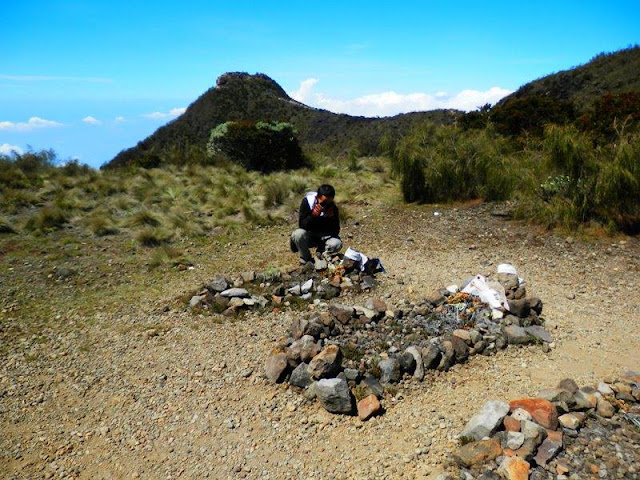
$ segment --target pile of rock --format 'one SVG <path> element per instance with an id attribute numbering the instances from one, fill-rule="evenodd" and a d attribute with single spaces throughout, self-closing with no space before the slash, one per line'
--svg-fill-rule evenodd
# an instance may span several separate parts
<path id="1" fill-rule="evenodd" d="M 363 272 L 357 263 L 340 257 L 336 257 L 330 262 L 320 259 L 286 272 L 275 270 L 262 273 L 246 272 L 233 277 L 217 275 L 207 284 L 202 286 L 189 300 L 189 307 L 193 309 L 233 315 L 245 308 L 288 305 L 297 300 L 329 299 L 340 296 L 345 291 L 357 292 L 372 290 L 377 284 L 375 272 Z"/>
<path id="2" fill-rule="evenodd" d="M 640 428 L 630 420 L 640 417 L 640 374 L 629 372 L 616 379 L 610 379 L 595 386 L 581 388 L 571 379 L 562 380 L 556 388 L 541 390 L 536 398 L 523 398 L 507 403 L 500 401 L 488 401 L 477 414 L 471 418 L 460 435 L 461 445 L 453 455 L 455 461 L 462 469 L 457 476 L 443 475 L 442 479 L 464 478 L 493 479 L 505 478 L 511 480 L 557 478 L 636 478 L 640 471 L 640 452 L 636 452 L 640 433 Z M 592 453 L 593 461 L 584 461 L 586 453 Z M 622 449 L 620 442 L 630 443 L 630 448 Z M 593 453 L 585 446 L 593 445 Z"/>
<path id="3" fill-rule="evenodd" d="M 463 362 L 475 354 L 491 355 L 511 344 L 539 343 L 549 349 L 553 339 L 543 327 L 542 303 L 539 299 L 527 297 L 521 285 L 522 298 L 508 301 L 517 303 L 512 313 L 496 315 L 494 309 L 476 297 L 453 289 L 442 289 L 415 305 L 404 300 L 393 309 L 382 299 L 368 298 L 363 306 L 350 306 L 336 303 L 328 305 L 325 310 L 309 313 L 293 321 L 288 336 L 281 339 L 266 361 L 265 370 L 267 378 L 273 382 L 289 382 L 292 386 L 304 389 L 308 397 L 316 397 L 327 410 L 334 413 L 352 413 L 356 411 L 363 420 L 383 410 L 380 402 L 386 389 L 391 389 L 406 377 L 422 381 L 427 369 L 448 370 L 453 364 Z"/>

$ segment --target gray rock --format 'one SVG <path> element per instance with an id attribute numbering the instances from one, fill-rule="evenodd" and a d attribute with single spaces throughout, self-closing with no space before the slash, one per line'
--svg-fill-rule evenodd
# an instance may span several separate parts
<path id="1" fill-rule="evenodd" d="M 535 440 L 536 446 L 540 444 L 547 436 L 547 432 L 545 428 L 533 421 L 523 420 L 521 422 L 521 434 L 522 432 L 526 440 Z"/>
<path id="2" fill-rule="evenodd" d="M 314 337 L 310 335 L 303 335 L 300 339 L 293 342 L 288 349 L 288 357 L 294 360 L 306 363 L 310 362 L 320 351 L 320 346 L 315 341 Z"/>
<path id="3" fill-rule="evenodd" d="M 223 276 L 219 275 L 214 277 L 208 285 L 208 289 L 214 292 L 221 292 L 227 289 L 229 285 L 225 277 Z"/>
<path id="4" fill-rule="evenodd" d="M 447 371 L 451 366 L 455 364 L 456 356 L 456 352 L 454 346 L 452 342 L 448 340 L 441 341 L 440 347 L 442 352 L 442 356 L 440 362 L 438 366 L 438 370 Z"/>
<path id="5" fill-rule="evenodd" d="M 454 336 L 461 339 L 467 343 L 472 344 L 470 331 L 468 330 L 461 329 L 457 329 L 452 332 L 453 336 Z"/>
<path id="6" fill-rule="evenodd" d="M 191 308 L 193 308 L 203 303 L 206 297 L 202 295 L 195 295 L 190 299 L 189 306 Z"/>
<path id="7" fill-rule="evenodd" d="M 458 337 L 452 335 L 449 338 L 449 340 L 453 346 L 455 353 L 455 361 L 459 363 L 465 362 L 469 356 L 469 347 L 465 341 Z"/>
<path id="8" fill-rule="evenodd" d="M 340 413 L 347 414 L 353 412 L 353 399 L 350 390 L 346 381 L 339 378 L 332 378 L 328 379 L 322 379 L 315 383 L 315 393 L 322 406 L 328 411 L 332 413 Z"/>
<path id="9" fill-rule="evenodd" d="M 478 440 L 491 435 L 496 431 L 501 424 L 504 418 L 509 412 L 509 405 L 504 402 L 494 400 L 486 403 L 482 408 L 479 413 L 473 416 L 469 421 L 460 435 L 469 439 Z"/>
<path id="10" fill-rule="evenodd" d="M 328 264 L 327 260 L 323 259 L 315 259 L 315 264 L 314 266 L 316 271 L 323 271 L 327 269 L 328 268 Z"/>
<path id="11" fill-rule="evenodd" d="M 528 317 L 531 310 L 530 306 L 526 299 L 511 299 L 513 300 L 508 300 L 509 310 L 512 314 L 520 318 L 524 318 Z"/>
<path id="12" fill-rule="evenodd" d="M 276 383 L 282 382 L 284 380 L 288 366 L 287 355 L 283 352 L 273 354 L 268 357 L 265 363 L 265 372 L 266 376 L 271 382 Z"/>
<path id="13" fill-rule="evenodd" d="M 510 325 L 503 328 L 503 332 L 506 337 L 508 343 L 513 345 L 514 344 L 525 344 L 530 342 L 530 338 L 524 328 L 514 325 Z"/>
<path id="14" fill-rule="evenodd" d="M 225 297 L 231 298 L 235 297 L 244 298 L 250 297 L 249 291 L 245 290 L 247 289 L 234 287 L 235 288 L 230 288 L 220 292 L 221 295 Z"/>
<path id="15" fill-rule="evenodd" d="M 579 387 L 576 382 L 572 379 L 567 378 L 562 380 L 558 383 L 558 384 L 557 388 L 566 390 L 574 394 L 579 390 Z"/>
<path id="16" fill-rule="evenodd" d="M 423 359 L 421 354 L 418 348 L 414 346 L 410 346 L 404 351 L 409 354 L 414 358 L 416 365 L 415 369 L 413 373 L 413 377 L 421 382 L 424 378 L 424 374 L 425 374 L 424 370 Z"/>
<path id="17" fill-rule="evenodd" d="M 435 369 L 439 365 L 441 356 L 441 352 L 438 346 L 431 343 L 430 345 L 421 349 L 422 356 L 424 369 Z"/>
<path id="18" fill-rule="evenodd" d="M 525 440 L 525 435 L 521 432 L 507 432 L 506 439 L 506 447 L 512 450 L 516 450 L 520 448 L 523 444 Z"/>
<path id="19" fill-rule="evenodd" d="M 374 288 L 376 285 L 377 287 L 377 282 L 373 276 L 371 276 L 367 275 L 362 278 L 360 285 L 363 290 Z"/>
<path id="20" fill-rule="evenodd" d="M 537 325 L 525 327 L 525 332 L 538 340 L 547 343 L 552 343 L 553 339 L 552 335 L 541 326 Z"/>
<path id="21" fill-rule="evenodd" d="M 384 394 L 384 388 L 375 376 L 366 373 L 362 380 L 361 385 L 364 385 L 371 393 L 375 395 L 379 398 L 382 398 Z"/>
<path id="22" fill-rule="evenodd" d="M 380 314 L 384 314 L 387 311 L 388 307 L 384 301 L 378 298 L 368 298 L 365 302 L 364 306 L 368 309 L 372 310 Z"/>
<path id="23" fill-rule="evenodd" d="M 554 403 L 564 403 L 568 405 L 572 405 L 575 403 L 573 394 L 566 390 L 562 389 L 544 389 L 539 391 L 537 397 L 545 399 L 550 401 Z"/>
<path id="24" fill-rule="evenodd" d="M 345 378 L 349 381 L 357 381 L 360 375 L 360 371 L 356 369 L 352 368 L 345 368 L 343 372 L 345 374 Z"/>
<path id="25" fill-rule="evenodd" d="M 400 364 L 400 368 L 402 373 L 407 373 L 411 375 L 413 374 L 415 370 L 417 365 L 415 359 L 411 353 L 405 351 L 397 357 Z"/>
<path id="26" fill-rule="evenodd" d="M 247 272 L 243 272 L 241 275 L 242 278 L 244 282 L 252 282 L 256 279 L 256 275 L 255 272 L 251 271 Z"/>
<path id="27" fill-rule="evenodd" d="M 393 358 L 388 358 L 380 361 L 378 365 L 381 371 L 381 375 L 380 382 L 383 384 L 393 383 L 397 383 L 401 378 L 401 373 L 400 364 L 397 359 Z"/>
<path id="28" fill-rule="evenodd" d="M 350 323 L 354 313 L 354 308 L 343 305 L 334 304 L 329 307 L 330 313 L 343 325 Z"/>
<path id="29" fill-rule="evenodd" d="M 308 364 L 304 363 L 300 363 L 292 372 L 290 378 L 289 383 L 294 386 L 305 388 L 313 383 L 313 380 L 307 370 Z"/>

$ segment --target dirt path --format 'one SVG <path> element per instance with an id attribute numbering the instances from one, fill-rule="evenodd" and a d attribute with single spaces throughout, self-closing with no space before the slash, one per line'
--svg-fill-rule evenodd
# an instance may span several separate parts
<path id="1" fill-rule="evenodd" d="M 177 295 L 193 289 L 214 274 L 242 272 L 258 257 L 294 263 L 295 259 L 286 252 L 286 232 L 268 228 L 211 262 L 203 261 L 196 271 L 141 292 L 138 299 L 113 311 L 94 314 L 81 330 L 65 329 L 51 342 L 38 347 L 35 339 L 9 345 L 0 370 L 0 475 L 4 478 L 336 478 L 432 478 L 440 471 L 457 434 L 471 414 L 488 398 L 508 399 L 531 394 L 568 376 L 583 384 L 640 367 L 638 312 L 639 303 L 640 245 L 636 239 L 591 244 L 542 232 L 490 215 L 491 207 L 482 205 L 457 209 L 445 207 L 436 217 L 431 206 L 376 210 L 362 206 L 342 232 L 347 244 L 381 258 L 389 272 L 373 295 L 416 300 L 435 288 L 458 282 L 477 273 L 491 274 L 499 263 L 512 262 L 528 283 L 529 291 L 543 299 L 546 322 L 556 339 L 556 347 L 547 355 L 537 347 L 510 348 L 491 357 L 477 356 L 445 373 L 431 371 L 423 383 L 402 383 L 396 396 L 385 399 L 386 415 L 367 422 L 330 414 L 285 387 L 269 384 L 262 376 L 262 365 L 275 340 L 283 336 L 295 312 L 252 314 L 225 323 L 173 309 L 164 313 L 161 308 Z M 211 269 L 213 264 L 227 266 L 227 272 Z"/>

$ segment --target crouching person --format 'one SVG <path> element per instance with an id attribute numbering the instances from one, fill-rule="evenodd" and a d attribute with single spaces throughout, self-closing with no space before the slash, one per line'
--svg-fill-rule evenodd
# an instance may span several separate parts
<path id="1" fill-rule="evenodd" d="M 328 259 L 342 248 L 342 242 L 339 237 L 340 227 L 338 206 L 334 203 L 335 191 L 333 186 L 325 184 L 319 187 L 317 192 L 309 192 L 302 201 L 299 210 L 299 228 L 292 233 L 290 242 L 291 250 L 299 253 L 301 265 L 314 260 L 313 259 L 309 248 L 316 248 L 316 257 Z"/>

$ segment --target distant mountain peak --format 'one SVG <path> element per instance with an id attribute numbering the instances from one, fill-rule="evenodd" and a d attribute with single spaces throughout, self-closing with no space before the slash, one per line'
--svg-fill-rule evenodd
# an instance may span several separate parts
<path id="1" fill-rule="evenodd" d="M 216 89 L 222 90 L 237 87 L 243 84 L 252 84 L 259 88 L 263 88 L 267 91 L 271 91 L 282 97 L 289 98 L 289 97 L 285 90 L 274 80 L 264 73 L 260 73 L 250 74 L 246 72 L 228 72 L 219 76 L 216 82 Z"/>

